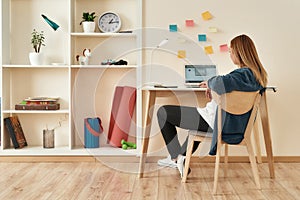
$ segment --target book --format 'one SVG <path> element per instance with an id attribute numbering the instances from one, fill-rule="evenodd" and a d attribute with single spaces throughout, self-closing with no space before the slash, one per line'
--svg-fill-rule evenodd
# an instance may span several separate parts
<path id="1" fill-rule="evenodd" d="M 22 147 L 27 146 L 27 142 L 22 128 L 19 120 L 17 116 L 11 116 L 13 117 L 8 117 L 4 119 L 4 122 L 15 149 L 20 148 L 24 148 Z"/>
<path id="2" fill-rule="evenodd" d="M 15 106 L 15 110 L 59 110 L 60 108 L 60 104 L 54 103 L 56 104 L 16 104 Z"/>
<path id="3" fill-rule="evenodd" d="M 135 108 L 136 102 L 136 88 L 127 86 L 119 86 L 117 87 L 116 87 L 113 101 L 110 119 L 109 129 L 108 136 L 108 140 L 109 144 L 115 147 L 121 147 L 121 141 L 122 139 L 127 140 L 129 132 L 133 114 Z"/>

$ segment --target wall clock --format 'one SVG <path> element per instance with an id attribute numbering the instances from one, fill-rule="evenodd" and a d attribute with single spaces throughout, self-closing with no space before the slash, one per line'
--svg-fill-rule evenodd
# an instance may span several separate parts
<path id="1" fill-rule="evenodd" d="M 114 33 L 119 31 L 121 27 L 121 19 L 118 14 L 110 11 L 108 12 L 106 12 L 101 15 L 98 20 L 98 26 L 101 32 L 107 33 L 105 32 L 110 32 Z"/>

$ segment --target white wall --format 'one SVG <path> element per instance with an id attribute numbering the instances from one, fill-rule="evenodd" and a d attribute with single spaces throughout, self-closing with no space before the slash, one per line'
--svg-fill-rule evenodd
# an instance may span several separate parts
<path id="1" fill-rule="evenodd" d="M 144 2 L 144 27 L 148 27 L 159 28 L 163 30 L 168 30 L 169 24 L 176 23 L 179 28 L 179 32 L 189 37 L 201 46 L 206 45 L 212 45 L 214 49 L 215 53 L 209 56 L 212 61 L 217 64 L 220 74 L 228 72 L 235 68 L 230 59 L 228 53 L 221 53 L 218 49 L 220 44 L 228 43 L 234 37 L 242 33 L 249 35 L 255 42 L 260 58 L 268 73 L 269 77 L 269 85 L 278 87 L 278 93 L 268 92 L 268 102 L 270 125 L 273 142 L 273 151 L 275 156 L 300 156 L 300 149 L 297 144 L 300 142 L 300 132 L 298 126 L 300 109 L 297 104 L 300 99 L 300 90 L 298 82 L 300 73 L 299 65 L 300 61 L 300 56 L 298 55 L 300 44 L 300 14 L 299 10 L 300 6 L 300 1 L 296 0 L 280 0 L 276 1 L 268 0 L 260 1 L 262 0 L 243 1 L 233 0 L 184 0 L 152 0 Z M 183 62 L 178 59 L 171 56 L 160 57 L 157 55 L 156 63 L 160 58 L 163 63 L 170 63 Z M 207 33 L 208 42 L 203 43 L 197 42 L 197 37 L 198 33 Z M 202 20 L 201 13 L 205 11 L 209 11 L 213 14 L 213 19 L 206 21 Z M 195 27 L 185 27 L 185 19 L 194 19 L 195 23 Z M 214 33 L 209 33 L 207 28 L 211 26 L 217 27 L 220 32 Z M 154 129 L 157 129 L 157 122 L 153 122 Z M 166 75 L 166 79 L 171 79 L 173 78 Z M 176 67 L 179 73 L 183 72 Z"/>

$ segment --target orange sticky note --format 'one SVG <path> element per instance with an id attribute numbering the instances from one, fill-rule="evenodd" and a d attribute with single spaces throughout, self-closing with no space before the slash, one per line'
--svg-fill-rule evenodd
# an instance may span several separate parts
<path id="1" fill-rule="evenodd" d="M 210 12 L 208 11 L 204 12 L 203 11 L 202 16 L 203 20 L 208 20 L 212 18 L 212 16 Z"/>
<path id="2" fill-rule="evenodd" d="M 221 45 L 220 46 L 220 51 L 223 52 L 228 52 L 228 45 L 227 44 L 223 44 Z"/>
<path id="3" fill-rule="evenodd" d="M 186 21 L 186 26 L 191 27 L 195 26 L 194 25 L 194 20 L 186 20 L 185 23 Z"/>
<path id="4" fill-rule="evenodd" d="M 206 54 L 213 54 L 214 53 L 213 50 L 212 46 L 205 46 L 204 49 Z"/>
<path id="5" fill-rule="evenodd" d="M 186 58 L 186 51 L 184 50 L 178 50 L 178 52 L 177 57 L 180 58 Z"/>

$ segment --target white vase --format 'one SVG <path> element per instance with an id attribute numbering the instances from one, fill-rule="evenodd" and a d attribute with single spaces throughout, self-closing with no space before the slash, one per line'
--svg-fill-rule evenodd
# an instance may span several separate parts
<path id="1" fill-rule="evenodd" d="M 83 27 L 83 31 L 86 33 L 93 33 L 95 30 L 95 22 L 85 21 L 86 22 L 82 22 Z"/>
<path id="2" fill-rule="evenodd" d="M 43 55 L 42 53 L 30 52 L 29 55 L 30 64 L 33 65 L 42 65 L 43 63 Z"/>

